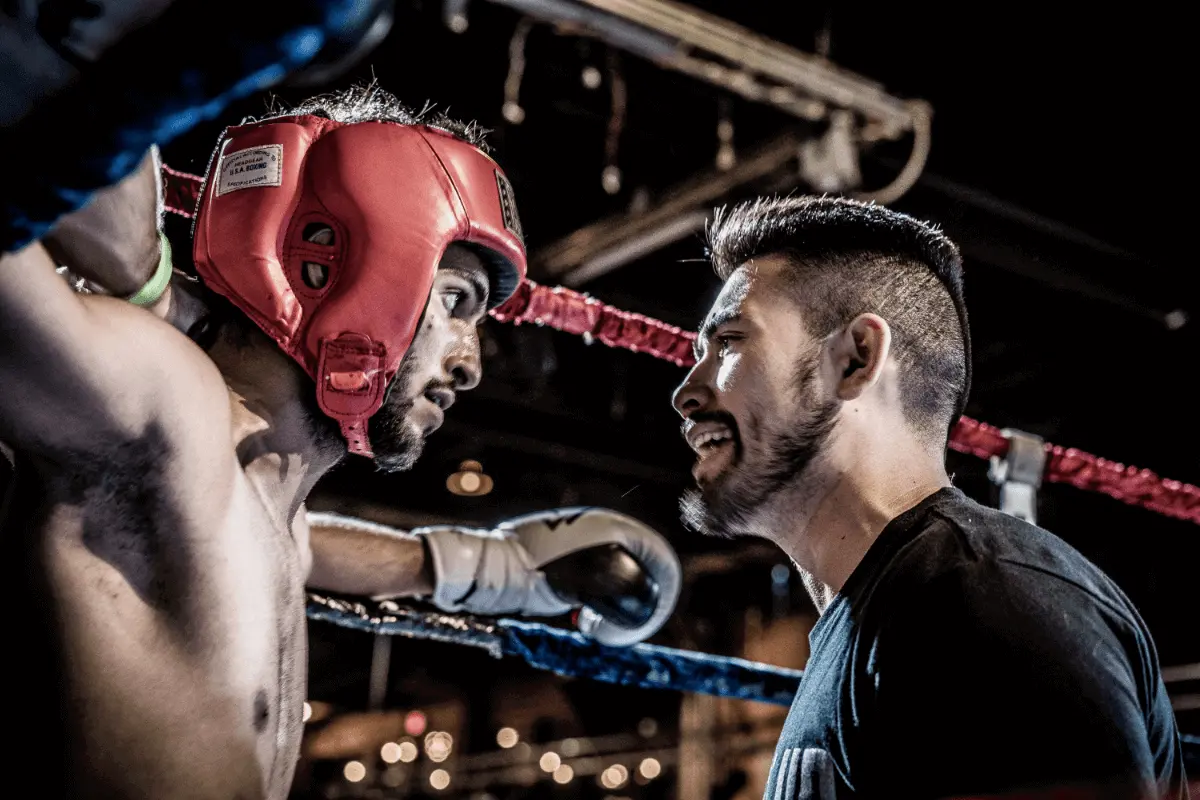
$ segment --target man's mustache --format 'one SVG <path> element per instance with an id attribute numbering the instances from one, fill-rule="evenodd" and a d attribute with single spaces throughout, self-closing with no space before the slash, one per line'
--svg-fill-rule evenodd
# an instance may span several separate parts
<path id="1" fill-rule="evenodd" d="M 691 414 L 681 427 L 681 435 L 685 437 L 688 431 L 696 425 L 708 422 L 721 424 L 729 429 L 735 440 L 739 439 L 738 428 L 735 418 L 728 412 L 714 410 L 710 411 L 699 411 Z"/>

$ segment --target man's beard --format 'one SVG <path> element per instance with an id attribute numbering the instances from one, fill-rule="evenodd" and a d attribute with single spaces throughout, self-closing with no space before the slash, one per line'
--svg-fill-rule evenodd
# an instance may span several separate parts
<path id="1" fill-rule="evenodd" d="M 782 430 L 767 432 L 751 417 L 748 431 L 759 446 L 747 456 L 738 428 L 732 419 L 723 420 L 735 432 L 734 455 L 724 474 L 717 477 L 707 486 L 685 491 L 680 500 L 682 520 L 686 526 L 707 535 L 729 538 L 750 533 L 756 517 L 775 494 L 804 480 L 807 469 L 826 446 L 836 423 L 838 402 L 831 400 L 820 404 L 791 424 L 770 426 Z M 797 377 L 802 395 L 811 394 L 815 363 L 802 366 Z"/>
<path id="2" fill-rule="evenodd" d="M 389 472 L 405 471 L 413 467 L 423 450 L 424 437 L 407 421 L 414 405 L 411 383 L 415 365 L 406 356 L 389 387 L 382 406 L 368 421 L 368 436 L 374 456 L 373 461 L 378 469 Z"/>

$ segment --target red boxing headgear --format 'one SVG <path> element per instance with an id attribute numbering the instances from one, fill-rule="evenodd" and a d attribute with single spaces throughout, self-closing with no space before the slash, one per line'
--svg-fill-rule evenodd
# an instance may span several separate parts
<path id="1" fill-rule="evenodd" d="M 315 379 L 320 410 L 339 423 L 352 453 L 371 456 L 366 422 L 381 406 L 387 389 L 414 337 L 427 304 L 439 260 L 452 241 L 474 245 L 490 268 L 489 306 L 494 307 L 509 297 L 525 275 L 527 257 L 510 184 L 496 163 L 479 149 L 438 129 L 388 122 L 341 123 L 314 116 L 294 116 L 230 128 L 224 134 L 207 173 L 196 216 L 194 251 L 195 266 L 208 287 L 227 298 L 269 335 Z M 305 262 L 322 265 L 329 275 L 318 289 L 305 281 Z M 315 224 L 333 229 L 332 244 L 307 242 L 305 231 Z"/>

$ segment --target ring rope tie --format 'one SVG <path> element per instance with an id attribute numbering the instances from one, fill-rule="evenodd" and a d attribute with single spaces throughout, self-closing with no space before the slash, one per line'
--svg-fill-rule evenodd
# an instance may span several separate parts
<path id="1" fill-rule="evenodd" d="M 505 619 L 488 620 L 416 609 L 390 601 L 380 603 L 308 593 L 307 618 L 359 631 L 477 647 L 495 657 L 516 656 L 538 670 L 619 685 L 693 693 L 790 706 L 804 672 L 740 659 L 642 643 L 624 647 L 605 646 L 579 633 L 534 622 Z M 500 322 L 540 324 L 610 346 L 648 354 L 684 367 L 694 364 L 692 349 L 695 334 L 646 316 L 624 311 L 563 287 L 550 288 L 525 280 L 509 300 L 489 313 Z M 1128 467 L 1074 449 L 1046 444 L 1047 460 L 1044 479 L 1099 493 L 1170 516 L 1200 523 L 1200 487 L 1160 478 L 1149 470 Z M 1010 441 L 994 426 L 963 417 L 953 431 L 948 447 L 983 459 L 1006 456 Z M 163 166 L 166 209 L 183 217 L 193 218 L 203 179 Z M 1200 737 L 1181 736 L 1187 768 L 1200 770 Z"/>
<path id="2" fill-rule="evenodd" d="M 309 594 L 307 617 L 356 630 L 480 647 L 495 657 L 517 656 L 538 669 L 615 684 L 700 693 L 786 705 L 791 703 L 803 672 L 748 661 L 646 644 L 618 648 L 599 644 L 581 634 L 537 623 L 504 619 L 488 621 L 404 607 L 389 601 L 378 604 Z M 17 234 L 27 238 L 67 209 L 80 206 L 89 188 L 108 184 L 154 141 L 166 140 L 213 116 L 230 101 L 275 83 L 280 73 L 313 57 L 318 42 L 341 22 L 346 6 L 327 0 L 315 0 L 310 4 L 319 17 L 319 36 L 287 37 L 267 42 L 271 47 L 249 47 L 239 40 L 237 71 L 213 75 L 188 62 L 186 90 L 172 100 L 169 114 L 158 114 L 161 98 L 181 88 L 167 80 L 147 95 L 135 98 L 135 123 L 122 140 L 98 139 L 97 152 L 85 160 L 86 176 L 51 187 L 57 191 L 35 214 L 18 218 Z M 645 353 L 685 368 L 694 362 L 691 350 L 694 334 L 655 319 L 617 309 L 569 289 L 545 287 L 526 281 L 508 302 L 490 313 L 499 321 L 545 325 L 614 347 Z M 1071 449 L 1047 444 L 1046 480 L 1067 483 L 1170 516 L 1200 523 L 1200 489 Z M 1010 443 L 997 428 L 964 417 L 953 431 L 949 447 L 982 458 L 1006 455 Z M 165 210 L 192 219 L 203 184 L 200 177 L 162 165 Z M 1200 737 L 1183 735 L 1184 757 L 1189 769 L 1200 771 Z M 114 105 L 110 116 L 131 115 L 126 105 Z"/>
<path id="3" fill-rule="evenodd" d="M 516 324 L 531 323 L 582 336 L 587 341 L 647 354 L 685 368 L 695 363 L 692 348 L 696 334 L 652 318 L 606 305 L 588 296 L 563 287 L 548 287 L 525 280 L 510 299 L 489 313 L 498 321 Z M 1045 481 L 1068 484 L 1082 490 L 1101 494 L 1166 516 L 1200 524 L 1200 487 L 1161 477 L 1151 471 L 1104 459 L 1077 449 L 1046 443 Z M 950 449 L 981 458 L 1005 457 L 1011 443 L 995 426 L 962 416 L 952 432 L 948 444 Z M 193 218 L 203 179 L 163 165 L 165 209 L 184 217 Z"/>

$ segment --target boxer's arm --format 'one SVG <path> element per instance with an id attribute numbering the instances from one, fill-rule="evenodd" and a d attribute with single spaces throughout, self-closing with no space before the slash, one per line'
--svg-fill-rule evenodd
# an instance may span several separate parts
<path id="1" fill-rule="evenodd" d="M 0 257 L 0 438 L 15 449 L 52 459 L 70 451 L 106 452 L 112 447 L 143 436 L 166 405 L 166 395 L 198 396 L 201 392 L 189 375 L 193 370 L 179 368 L 180 348 L 174 346 L 173 333 L 163 326 L 161 335 L 145 325 L 161 325 L 127 303 L 110 298 L 76 294 L 56 273 L 53 261 L 39 242 Z"/>
<path id="2" fill-rule="evenodd" d="M 162 212 L 161 162 L 157 150 L 153 148 L 146 154 L 136 170 L 119 183 L 96 192 L 81 209 L 60 219 L 41 241 L 55 263 L 114 297 L 125 298 L 133 296 L 155 276 L 162 253 L 160 235 Z M 157 301 L 144 307 L 161 318 L 166 318 L 172 306 L 172 293 L 169 285 Z"/>
<path id="3" fill-rule="evenodd" d="M 379 598 L 392 597 L 423 597 L 433 594 L 434 578 L 424 544 L 418 537 L 381 525 L 357 519 L 319 512 L 308 512 L 312 565 L 307 584 L 314 589 Z"/>
<path id="4" fill-rule="evenodd" d="M 626 645 L 656 634 L 673 610 L 680 591 L 681 571 L 677 556 L 661 535 L 634 519 L 609 510 L 589 508 L 552 509 L 506 521 L 491 531 L 451 525 L 428 527 L 405 533 L 360 520 L 310 512 L 307 517 L 312 557 L 309 587 L 375 597 L 422 596 L 443 610 L 493 616 L 508 614 L 558 616 L 579 608 L 578 625 L 585 633 L 605 644 Z"/>

